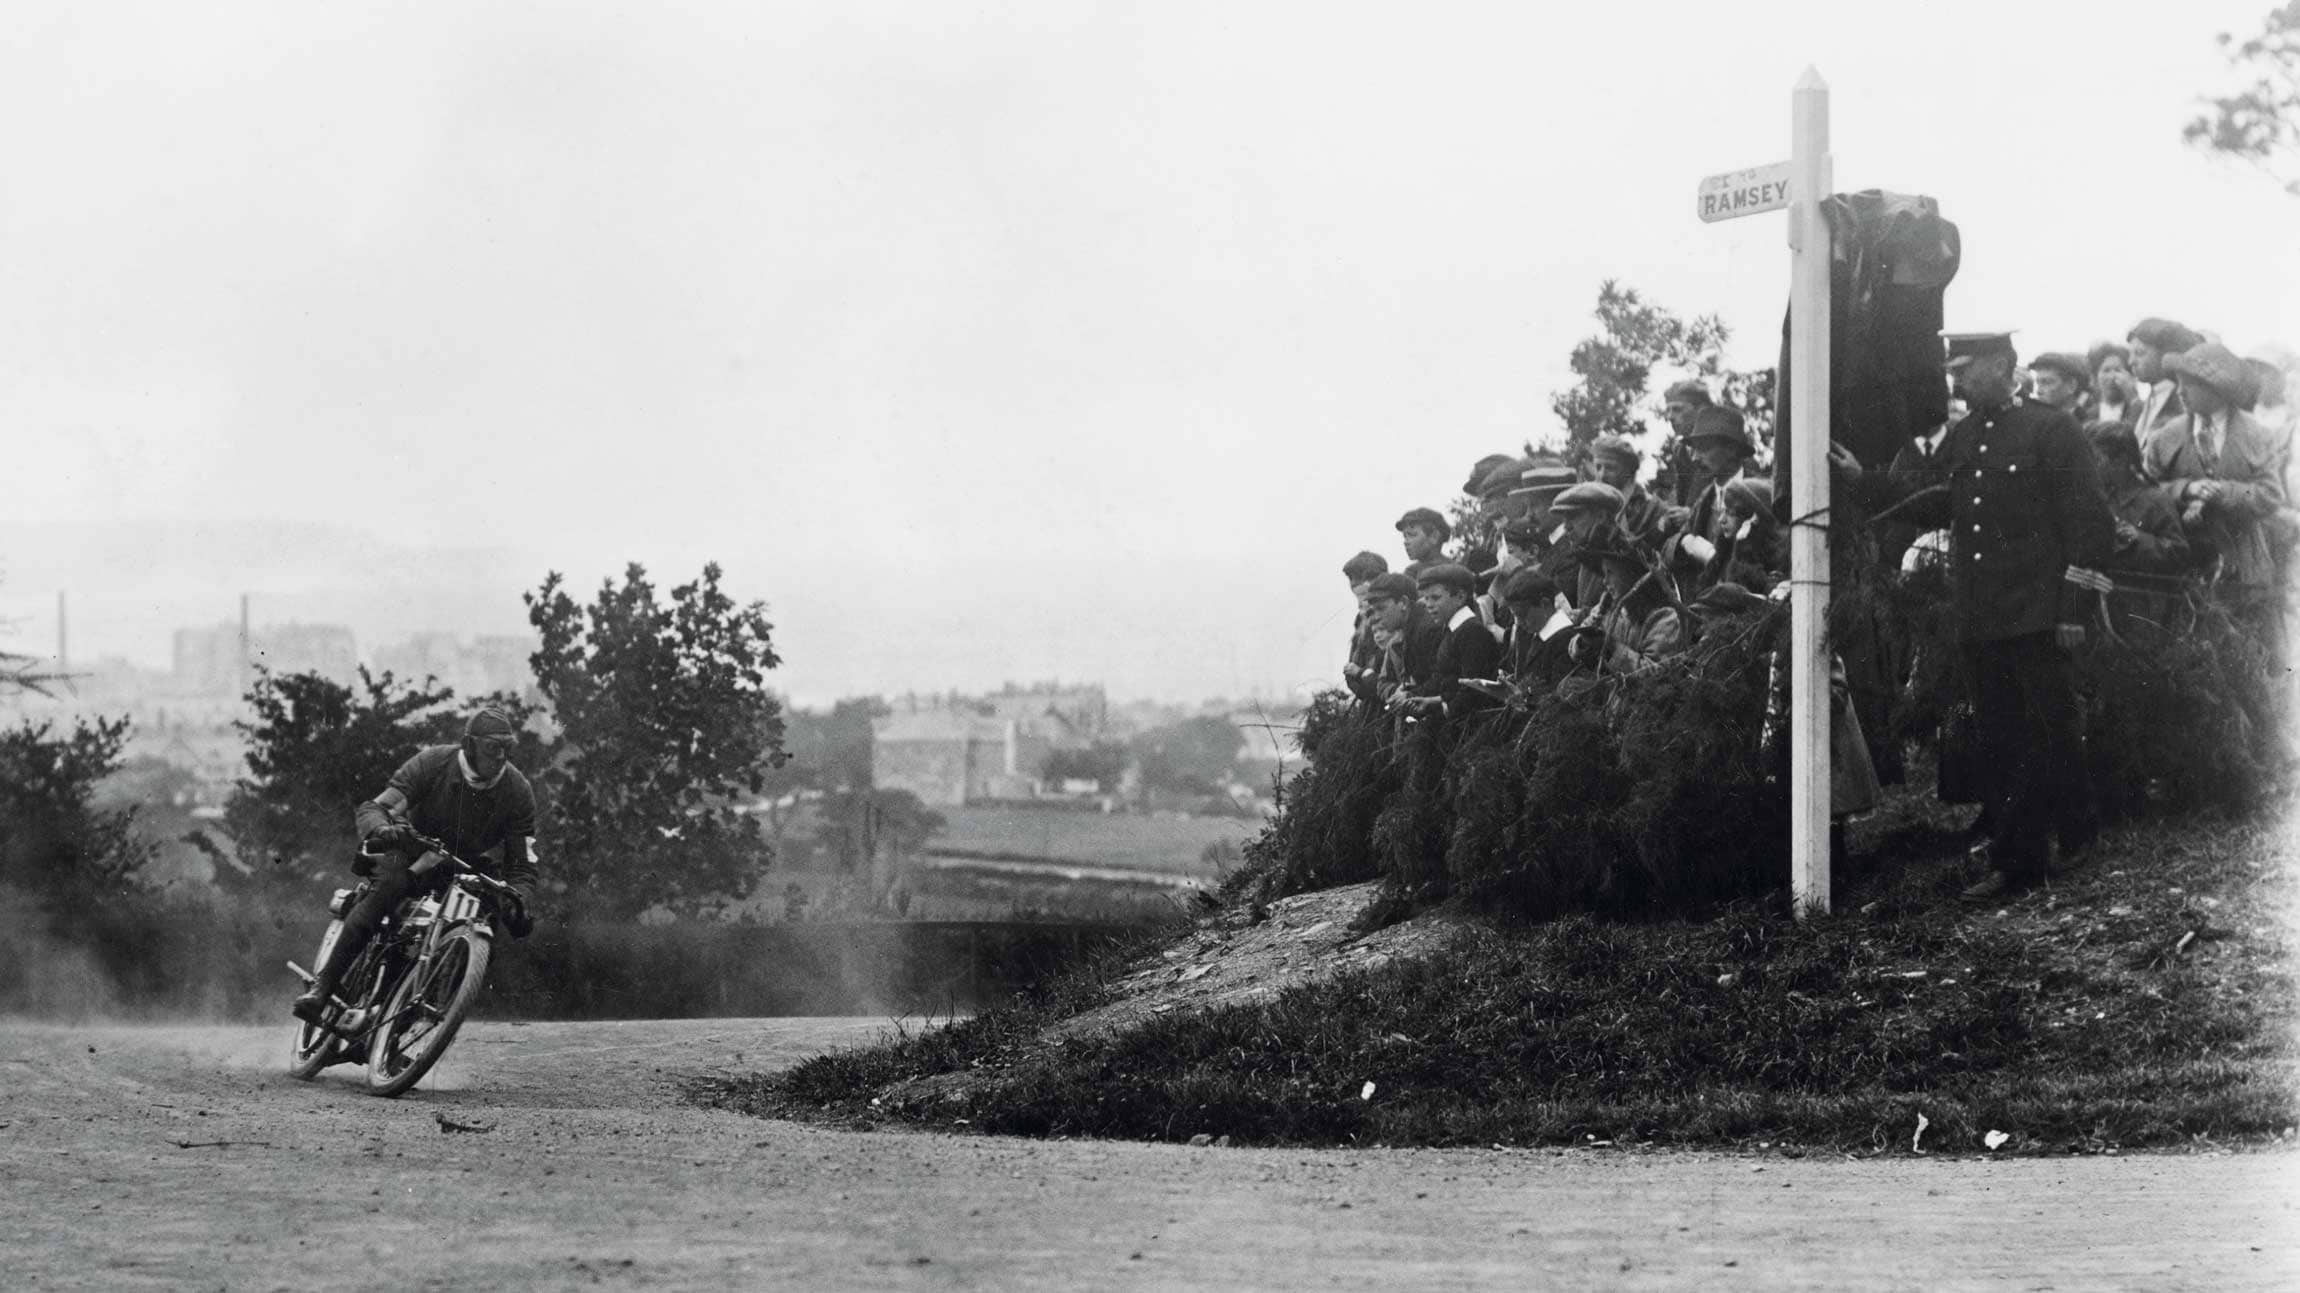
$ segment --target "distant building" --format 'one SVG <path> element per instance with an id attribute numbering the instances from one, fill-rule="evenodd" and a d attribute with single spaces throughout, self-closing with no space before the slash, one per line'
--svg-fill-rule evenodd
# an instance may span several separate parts
<path id="1" fill-rule="evenodd" d="M 429 632 L 415 634 L 396 644 L 376 648 L 373 663 L 378 670 L 391 672 L 398 680 L 415 683 L 431 677 L 453 690 L 459 698 L 471 698 L 498 692 L 522 694 L 532 691 L 533 681 L 529 658 L 538 644 L 533 638 L 516 635 L 482 635 L 467 643 L 449 633 Z"/>
<path id="2" fill-rule="evenodd" d="M 349 627 L 329 624 L 278 623 L 253 630 L 243 658 L 240 627 L 229 622 L 207 627 L 176 629 L 173 642 L 173 672 L 176 689 L 189 695 L 239 695 L 259 665 L 277 674 L 314 673 L 347 686 L 355 682 L 359 663 L 355 638 Z"/>
<path id="3" fill-rule="evenodd" d="M 893 703 L 893 714 L 874 721 L 873 777 L 878 787 L 909 790 L 929 805 L 954 806 L 987 800 L 1031 798 L 1041 794 L 1040 773 L 1049 754 L 1058 749 L 1082 748 L 1111 734 L 1109 706 L 1101 686 L 1047 684 L 1009 685 L 990 695 L 906 695 Z"/>
<path id="4" fill-rule="evenodd" d="M 285 625 L 269 625 L 255 631 L 250 642 L 252 663 L 276 674 L 311 673 L 348 686 L 356 682 L 359 665 L 355 636 L 347 626 L 290 622 Z"/>
<path id="5" fill-rule="evenodd" d="M 241 631 L 238 625 L 227 622 L 203 628 L 177 628 L 173 636 L 172 671 L 176 687 L 189 695 L 236 694 L 240 691 L 245 662 L 242 654 Z"/>

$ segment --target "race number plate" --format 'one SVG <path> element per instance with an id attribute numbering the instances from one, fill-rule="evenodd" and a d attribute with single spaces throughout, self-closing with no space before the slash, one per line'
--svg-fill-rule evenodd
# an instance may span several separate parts
<path id="1" fill-rule="evenodd" d="M 473 921 L 478 915 L 480 906 L 478 898 L 468 891 L 459 887 L 452 890 L 446 900 L 444 912 L 446 920 L 452 923 Z"/>

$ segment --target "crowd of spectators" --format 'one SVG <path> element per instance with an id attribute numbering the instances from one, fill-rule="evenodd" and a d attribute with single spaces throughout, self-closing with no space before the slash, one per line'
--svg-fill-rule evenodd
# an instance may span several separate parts
<path id="1" fill-rule="evenodd" d="M 2085 352 L 2049 351 L 2021 364 L 2009 334 L 1948 334 L 1943 362 L 1952 392 L 1949 421 L 1917 432 L 1885 462 L 1867 463 L 1832 444 L 1831 570 L 1934 591 L 1952 613 L 1984 790 L 1975 852 L 1987 865 L 1967 896 L 1987 900 L 2085 862 L 2095 833 L 2071 659 L 2091 634 L 2174 630 L 2181 610 L 2217 603 L 2281 659 L 2299 516 L 2292 506 L 2294 416 L 2282 363 L 2242 356 L 2182 323 L 2150 318 Z M 1364 706 L 1442 731 L 1528 692 L 1591 687 L 1607 676 L 1663 669 L 1705 633 L 1789 597 L 1788 536 L 1792 524 L 1741 413 L 1689 379 L 1664 395 L 1679 471 L 1651 472 L 1633 440 L 1601 434 L 1572 462 L 1559 453 L 1493 454 L 1475 463 L 1453 516 L 1418 506 L 1394 522 L 1406 561 L 1394 571 L 1378 552 L 1359 552 L 1343 568 L 1358 609 L 1343 682 Z M 1861 732 L 1860 678 L 1907 672 L 1855 639 L 1838 639 L 1835 808 L 1840 815 L 1872 806 L 1877 792 L 1875 734 Z"/>

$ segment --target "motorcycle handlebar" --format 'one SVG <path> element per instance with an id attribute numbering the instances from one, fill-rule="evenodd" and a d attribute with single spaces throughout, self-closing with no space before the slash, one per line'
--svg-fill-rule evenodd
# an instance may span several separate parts
<path id="1" fill-rule="evenodd" d="M 479 870 L 468 862 L 456 856 L 444 841 L 411 831 L 406 839 L 427 851 L 439 855 L 442 864 L 449 866 L 453 871 L 475 882 L 484 890 L 500 895 L 515 896 L 516 892 L 511 886 Z"/>

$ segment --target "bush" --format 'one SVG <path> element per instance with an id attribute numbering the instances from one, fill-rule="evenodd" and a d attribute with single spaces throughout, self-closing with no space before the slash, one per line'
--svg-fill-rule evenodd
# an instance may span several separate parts
<path id="1" fill-rule="evenodd" d="M 1399 731 L 1391 718 L 1335 692 L 1320 696 L 1305 720 L 1300 744 L 1313 763 L 1286 786 L 1279 816 L 1247 847 L 1248 871 L 1230 889 L 1265 899 L 1383 876 L 1397 894 L 1460 893 L 1482 907 L 1538 918 L 1576 911 L 1670 911 L 1770 888 L 1787 880 L 1787 750 L 1766 734 L 1768 674 L 1789 613 L 1778 608 L 1712 621 L 1690 650 L 1647 674 L 1578 679 L 1559 689 L 1518 694 L 1501 710 L 1454 723 L 1442 736 L 1424 725 Z M 2251 810 L 2274 801 L 2291 765 L 2277 738 L 2273 658 L 2253 624 L 2205 603 L 2178 632 L 2097 632 L 2077 659 L 2091 717 L 2088 744 L 2096 793 L 2109 819 L 2142 811 Z M 1962 653 L 1943 580 L 1930 574 L 1899 583 L 1853 586 L 1832 602 L 1832 636 L 1876 656 L 1869 675 L 1896 689 L 1889 712 L 1874 728 L 1885 745 L 1934 743 L 1942 717 L 1961 694 Z"/>

